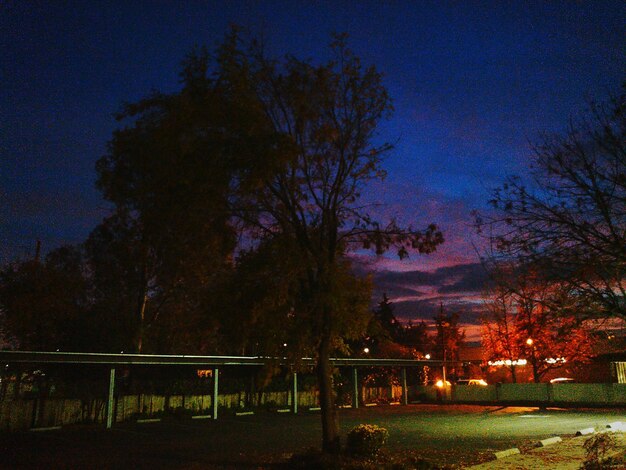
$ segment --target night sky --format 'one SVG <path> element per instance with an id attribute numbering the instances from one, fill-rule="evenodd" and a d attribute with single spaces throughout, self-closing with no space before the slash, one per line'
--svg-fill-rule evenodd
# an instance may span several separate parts
<path id="1" fill-rule="evenodd" d="M 626 1 L 555 2 L 297 1 L 118 1 L 39 2 L 3 0 L 0 4 L 0 117 L 0 264 L 33 255 L 36 239 L 42 240 L 44 252 L 63 244 L 81 242 L 110 209 L 95 188 L 95 161 L 103 155 L 116 123 L 112 116 L 124 102 L 136 101 L 154 89 L 166 92 L 178 90 L 179 63 L 194 45 L 215 46 L 234 22 L 265 38 L 270 55 L 291 54 L 316 61 L 327 60 L 331 32 L 348 32 L 350 45 L 366 64 L 373 64 L 386 75 L 385 83 L 394 101 L 395 115 L 381 127 L 381 138 L 397 145 L 387 162 L 388 178 L 365 196 L 371 201 L 387 203 L 383 214 L 419 226 L 434 221 L 444 229 L 447 242 L 435 255 L 400 262 L 390 257 L 375 261 L 357 254 L 363 269 L 375 269 L 379 296 L 385 290 L 393 300 L 400 318 L 431 318 L 441 299 L 448 309 L 463 308 L 465 324 L 475 323 L 483 276 L 473 246 L 470 210 L 485 209 L 490 190 L 510 174 L 527 174 L 532 143 L 542 131 L 562 132 L 571 117 L 584 110 L 587 102 L 617 92 L 626 75 Z"/>

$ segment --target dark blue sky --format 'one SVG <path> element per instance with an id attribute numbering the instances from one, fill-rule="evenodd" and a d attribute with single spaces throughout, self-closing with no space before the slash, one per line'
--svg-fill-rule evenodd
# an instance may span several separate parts
<path id="1" fill-rule="evenodd" d="M 280 1 L 118 1 L 37 2 L 4 0 L 0 5 L 0 118 L 0 263 L 32 254 L 36 238 L 42 240 L 45 251 L 64 243 L 79 243 L 107 212 L 107 206 L 94 187 L 94 162 L 104 153 L 115 124 L 112 115 L 124 101 L 135 101 L 153 89 L 168 91 L 177 89 L 179 63 L 195 44 L 214 46 L 234 22 L 264 36 L 272 55 L 288 53 L 315 60 L 326 59 L 332 31 L 349 33 L 351 46 L 366 64 L 375 64 L 386 76 L 386 84 L 394 100 L 395 116 L 381 127 L 382 137 L 398 144 L 387 164 L 389 176 L 385 183 L 373 189 L 369 197 L 388 203 L 387 213 L 397 214 L 402 221 L 439 222 L 449 241 L 437 256 L 400 263 L 390 259 L 378 265 L 393 271 L 428 270 L 475 262 L 468 235 L 471 209 L 484 207 L 491 187 L 498 185 L 506 174 L 527 172 L 530 144 L 541 131 L 562 131 L 570 116 L 584 110 L 587 99 L 601 99 L 618 90 L 626 75 L 626 1 L 562 2 Z"/>

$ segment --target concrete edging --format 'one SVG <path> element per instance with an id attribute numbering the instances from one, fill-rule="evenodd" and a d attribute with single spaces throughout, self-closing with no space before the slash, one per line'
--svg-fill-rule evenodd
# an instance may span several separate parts
<path id="1" fill-rule="evenodd" d="M 590 428 L 586 428 L 579 430 L 574 434 L 577 436 L 579 436 L 591 434 L 595 433 L 595 428 L 591 427 Z"/>
<path id="2" fill-rule="evenodd" d="M 562 438 L 558 436 L 556 436 L 542 440 L 539 442 L 542 447 L 558 443 L 558 442 L 562 442 Z"/>
<path id="3" fill-rule="evenodd" d="M 496 459 L 500 459 L 513 455 L 520 454 L 520 452 L 519 448 L 514 447 L 516 448 L 512 448 L 497 452 L 493 453 Z"/>

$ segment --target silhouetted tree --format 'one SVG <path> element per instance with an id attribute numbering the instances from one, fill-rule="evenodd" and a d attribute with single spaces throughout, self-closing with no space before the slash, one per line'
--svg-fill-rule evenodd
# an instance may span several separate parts
<path id="1" fill-rule="evenodd" d="M 397 319 L 394 314 L 394 306 L 385 293 L 383 294 L 383 298 L 373 312 L 374 318 L 380 326 L 384 335 L 390 340 L 394 342 L 399 342 L 402 340 L 403 332 L 403 326 Z"/>
<path id="2" fill-rule="evenodd" d="M 434 340 L 434 345 L 435 357 L 451 361 L 459 361 L 459 351 L 465 339 L 465 332 L 460 328 L 459 321 L 459 312 L 445 313 L 444 309 L 442 304 L 439 312 L 434 318 L 436 330 L 436 336 Z"/>
<path id="3" fill-rule="evenodd" d="M 36 260 L 20 262 L 9 265 L 0 271 L 0 320 L 3 332 L 7 339 L 21 350 L 63 351 L 82 350 L 89 347 L 90 331 L 89 316 L 90 302 L 87 285 L 83 270 L 83 258 L 80 248 L 67 246 L 51 252 L 43 262 Z"/>
<path id="4" fill-rule="evenodd" d="M 181 75 L 182 91 L 170 94 L 155 93 L 135 104 L 127 104 L 117 119 L 126 125 L 115 132 L 106 155 L 97 162 L 98 185 L 106 198 L 115 204 L 115 213 L 93 232 L 90 243 L 94 259 L 98 259 L 96 275 L 108 279 L 97 283 L 102 301 L 99 305 L 111 314 L 119 307 L 126 317 L 117 319 L 133 334 L 132 350 L 144 351 L 147 338 L 151 344 L 149 350 L 164 352 L 215 352 L 217 345 L 214 335 L 218 322 L 215 314 L 208 314 L 214 287 L 232 267 L 232 255 L 236 241 L 228 200 L 233 177 L 231 155 L 247 154 L 247 125 L 252 108 L 239 103 L 214 81 L 208 78 L 208 56 L 202 51 L 185 61 Z M 113 304 L 107 306 L 107 297 Z"/>
<path id="5" fill-rule="evenodd" d="M 502 187 L 497 189 L 491 202 L 496 210 L 495 214 L 477 217 L 478 227 L 489 235 L 496 252 L 500 257 L 518 257 L 525 263 L 532 262 L 559 282 L 566 283 L 580 295 L 584 295 L 596 304 L 596 308 L 587 312 L 597 316 L 612 316 L 626 320 L 626 95 L 622 93 L 606 103 L 592 106 L 587 118 L 571 125 L 569 132 L 563 136 L 547 136 L 535 149 L 532 171 L 533 178 L 528 186 L 521 178 L 509 178 Z"/>
<path id="6" fill-rule="evenodd" d="M 417 323 L 409 322 L 404 328 L 402 334 L 402 344 L 415 350 L 418 352 L 420 357 L 424 357 L 426 354 L 430 354 L 433 350 L 433 338 L 430 337 L 428 332 L 429 326 L 424 320 Z"/>
<path id="7" fill-rule="evenodd" d="M 244 279 L 255 281 L 248 272 L 272 272 L 281 265 L 287 270 L 273 279 L 264 278 L 246 294 L 253 319 L 248 324 L 264 327 L 263 340 L 267 346 L 271 331 L 282 330 L 274 341 L 290 330 L 290 324 L 303 325 L 288 342 L 295 357 L 300 349 L 315 353 L 322 411 L 323 449 L 333 453 L 340 449 L 332 389 L 331 354 L 366 325 L 369 312 L 361 307 L 367 284 L 351 275 L 346 254 L 351 247 L 373 248 L 379 254 L 394 246 L 400 256 L 407 256 L 409 248 L 428 254 L 443 240 L 435 225 L 421 231 L 399 227 L 392 222 L 385 226 L 371 219 L 358 200 L 367 181 L 383 178 L 382 156 L 392 148 L 387 144 L 374 145 L 378 122 L 392 109 L 379 73 L 372 67 L 364 68 L 339 37 L 333 45 L 335 60 L 319 66 L 291 57 L 282 62 L 266 58 L 258 42 L 244 48 L 237 34 L 231 34 L 219 48 L 214 61 L 202 50 L 189 58 L 182 74 L 183 91 L 170 95 L 156 94 L 126 109 L 121 118 L 135 120 L 114 134 L 109 154 L 99 162 L 99 184 L 107 198 L 136 218 L 143 242 L 163 267 L 157 271 L 155 286 L 163 290 L 187 270 L 190 261 L 209 282 L 231 258 L 236 228 L 244 251 L 250 252 L 241 257 L 239 268 Z M 265 288 L 282 294 L 274 300 Z"/>
<path id="8" fill-rule="evenodd" d="M 345 253 L 351 246 L 372 247 L 378 254 L 395 245 L 403 257 L 409 247 L 428 253 L 442 240 L 434 225 L 424 232 L 399 228 L 393 223 L 385 227 L 372 220 L 357 202 L 363 187 L 368 181 L 383 177 L 382 156 L 391 148 L 388 144 L 374 145 L 373 141 L 378 123 L 390 110 L 390 100 L 374 67 L 363 68 L 359 60 L 347 49 L 343 38 L 338 38 L 333 45 L 335 61 L 317 66 L 291 57 L 282 64 L 268 59 L 255 47 L 246 55 L 232 49 L 224 66 L 229 73 L 237 96 L 254 96 L 267 121 L 268 129 L 256 139 L 258 151 L 253 160 L 257 167 L 259 155 L 269 155 L 273 164 L 265 174 L 248 172 L 242 177 L 243 189 L 252 186 L 258 189 L 240 198 L 239 215 L 255 235 L 264 240 L 278 236 L 289 239 L 297 252 L 302 274 L 298 291 L 301 308 L 294 313 L 304 317 L 309 328 L 306 334 L 315 352 L 322 413 L 323 448 L 327 452 L 339 452 L 339 440 L 332 384 L 331 354 L 342 341 L 342 326 L 357 321 L 348 304 L 337 302 L 339 279 L 346 261 Z"/>

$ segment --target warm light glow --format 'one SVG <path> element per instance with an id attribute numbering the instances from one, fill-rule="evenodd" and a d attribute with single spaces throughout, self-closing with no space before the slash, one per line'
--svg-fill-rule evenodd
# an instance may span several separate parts
<path id="1" fill-rule="evenodd" d="M 438 380 L 435 385 L 439 388 L 443 388 L 444 387 L 444 383 L 443 380 Z M 446 380 L 445 382 L 445 386 L 447 387 L 451 386 L 451 384 L 450 382 Z"/>
<path id="2" fill-rule="evenodd" d="M 197 372 L 198 377 L 203 378 L 213 377 L 213 372 L 211 369 L 207 369 L 203 370 L 202 369 L 198 369 Z"/>
<path id="3" fill-rule="evenodd" d="M 426 354 L 425 357 L 428 361 L 429 360 L 431 359 L 431 355 L 430 354 Z"/>
<path id="4" fill-rule="evenodd" d="M 368 354 L 370 352 L 369 348 L 365 347 L 363 350 L 364 353 Z"/>
<path id="5" fill-rule="evenodd" d="M 516 365 L 523 366 L 527 364 L 527 360 L 526 359 L 522 359 L 512 360 L 507 359 L 507 360 L 488 361 L 488 365 L 493 366 L 501 366 L 505 365 L 507 366 Z"/>
<path id="6" fill-rule="evenodd" d="M 549 358 L 545 359 L 545 362 L 549 364 L 564 363 L 566 363 L 567 362 L 565 358 L 563 357 L 560 357 L 556 358 Z"/>
<path id="7" fill-rule="evenodd" d="M 533 340 L 532 338 L 529 338 L 526 340 L 526 344 L 530 346 L 532 345 L 534 341 Z"/>

